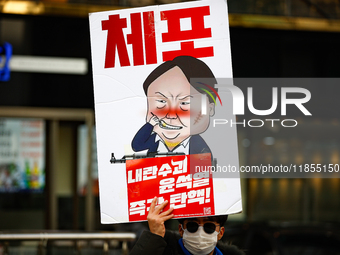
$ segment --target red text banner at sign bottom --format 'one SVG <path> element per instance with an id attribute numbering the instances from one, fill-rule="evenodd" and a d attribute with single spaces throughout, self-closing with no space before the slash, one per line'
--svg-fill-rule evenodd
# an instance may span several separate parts
<path id="1" fill-rule="evenodd" d="M 212 172 L 195 172 L 196 166 L 205 167 L 211 166 L 211 153 L 205 154 L 201 154 L 165 157 L 130 160 L 126 161 L 126 169 L 127 185 L 129 221 L 142 221 L 147 219 L 147 215 L 153 198 L 157 195 L 159 204 L 166 200 L 170 201 L 164 211 L 170 207 L 174 207 L 174 218 L 205 216 L 214 215 L 214 200 Z"/>

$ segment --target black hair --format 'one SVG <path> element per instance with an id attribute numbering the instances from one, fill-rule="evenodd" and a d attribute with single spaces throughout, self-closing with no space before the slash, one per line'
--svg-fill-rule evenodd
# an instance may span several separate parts
<path id="1" fill-rule="evenodd" d="M 216 222 L 219 224 L 220 224 L 221 227 L 224 226 L 225 222 L 227 221 L 228 215 L 217 215 L 215 216 L 208 216 L 209 220 Z M 185 220 L 195 220 L 198 218 L 180 218 L 182 219 L 178 219 L 179 223 L 183 225 Z"/>
<path id="2" fill-rule="evenodd" d="M 204 83 L 205 83 L 214 88 L 217 83 L 214 75 L 208 66 L 202 61 L 196 58 L 189 56 L 178 56 L 172 60 L 164 62 L 152 71 L 146 79 L 143 84 L 143 88 L 146 95 L 147 95 L 147 91 L 150 84 L 163 74 L 171 69 L 176 66 L 180 68 L 183 73 L 186 77 L 189 83 L 195 88 L 202 87 L 202 83 L 192 84 L 190 79 L 195 78 L 204 78 Z M 208 97 L 210 103 L 213 103 L 213 99 L 210 97 Z M 208 94 L 202 90 L 197 90 L 203 94 Z M 211 90 L 211 93 L 216 100 L 216 95 Z M 211 79 L 205 79 L 209 77 Z"/>

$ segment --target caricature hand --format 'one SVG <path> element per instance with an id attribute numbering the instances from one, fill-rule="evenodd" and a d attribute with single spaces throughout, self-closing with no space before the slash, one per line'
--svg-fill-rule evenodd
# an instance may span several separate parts
<path id="1" fill-rule="evenodd" d="M 154 126 L 159 123 L 159 119 L 156 115 L 152 114 L 154 115 L 150 118 L 149 123 L 153 126 Z"/>
<path id="2" fill-rule="evenodd" d="M 150 231 L 153 233 L 161 236 L 164 237 L 165 233 L 165 229 L 164 222 L 167 220 L 171 219 L 174 215 L 172 214 L 173 208 L 168 209 L 167 211 L 163 212 L 162 211 L 164 208 L 168 203 L 168 201 L 164 201 L 162 204 L 157 207 L 156 206 L 157 197 L 155 197 L 152 202 L 150 208 L 147 218 Z"/>

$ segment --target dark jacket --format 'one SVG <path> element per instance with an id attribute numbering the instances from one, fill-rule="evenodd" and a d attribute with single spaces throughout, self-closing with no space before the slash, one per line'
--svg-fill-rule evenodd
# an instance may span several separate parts
<path id="1" fill-rule="evenodd" d="M 180 238 L 179 234 L 172 231 L 166 231 L 164 238 L 158 235 L 154 234 L 149 231 L 144 231 L 130 253 L 130 255 L 185 255 L 181 248 L 178 242 Z M 245 254 L 235 246 L 223 244 L 220 240 L 217 245 L 217 246 L 224 255 L 243 255 Z"/>

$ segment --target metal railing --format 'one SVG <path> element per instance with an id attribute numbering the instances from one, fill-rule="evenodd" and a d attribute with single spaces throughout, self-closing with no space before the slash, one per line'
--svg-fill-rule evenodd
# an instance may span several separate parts
<path id="1" fill-rule="evenodd" d="M 136 238 L 136 234 L 128 232 L 120 233 L 104 233 L 64 232 L 50 232 L 28 233 L 22 233 L 0 232 L 0 242 L 3 246 L 3 254 L 8 255 L 10 254 L 9 250 L 10 242 L 19 241 L 38 241 L 37 255 L 49 254 L 47 247 L 48 247 L 48 242 L 52 243 L 54 241 L 67 241 L 68 245 L 73 242 L 76 254 L 81 254 L 82 248 L 87 243 L 97 241 L 97 246 L 99 241 L 103 242 L 99 242 L 102 246 L 102 254 L 109 254 L 110 242 L 114 241 L 121 243 L 121 250 L 123 255 L 128 255 L 128 242 L 134 241 Z"/>

